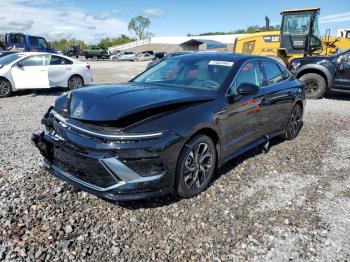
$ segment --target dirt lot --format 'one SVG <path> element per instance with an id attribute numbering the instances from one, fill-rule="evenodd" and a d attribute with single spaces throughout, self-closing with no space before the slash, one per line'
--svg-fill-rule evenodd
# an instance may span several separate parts
<path id="1" fill-rule="evenodd" d="M 41 131 L 40 118 L 61 92 L 56 90 L 51 92 L 21 93 L 13 97 L 0 100 L 0 260 L 37 260 L 136 261 L 142 260 L 177 261 L 217 261 L 264 260 L 271 259 L 275 261 L 298 260 L 338 261 L 350 260 L 350 96 L 331 96 L 326 99 L 307 102 L 303 128 L 298 138 L 292 141 L 274 140 L 271 150 L 266 154 L 252 151 L 229 163 L 222 168 L 208 190 L 193 199 L 180 200 L 172 196 L 149 201 L 121 204 L 112 204 L 77 190 L 53 177 L 42 168 L 42 159 L 37 151 L 30 143 L 31 133 Z M 96 83 L 125 81 L 143 69 L 147 63 L 130 63 L 90 62 Z"/>

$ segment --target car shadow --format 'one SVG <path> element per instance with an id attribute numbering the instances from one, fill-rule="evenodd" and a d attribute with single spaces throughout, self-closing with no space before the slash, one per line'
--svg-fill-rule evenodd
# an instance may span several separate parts
<path id="1" fill-rule="evenodd" d="M 221 176 L 230 172 L 238 166 L 243 162 L 251 158 L 261 154 L 268 153 L 271 148 L 281 143 L 286 140 L 279 137 L 277 137 L 270 140 L 269 148 L 267 152 L 263 152 L 262 148 L 263 147 L 259 146 L 231 160 L 226 163 L 215 172 L 213 177 L 208 187 L 212 187 Z M 164 195 L 166 196 L 157 197 L 152 199 L 148 199 L 135 201 L 117 202 L 113 202 L 106 200 L 107 201 L 114 204 L 124 208 L 132 210 L 157 208 L 170 205 L 175 203 L 181 200 L 181 198 L 174 194 Z"/>
<path id="2" fill-rule="evenodd" d="M 67 91 L 67 89 L 61 88 L 52 88 L 48 89 L 40 89 L 30 90 L 32 89 L 24 90 L 20 90 L 13 93 L 12 96 L 13 97 L 28 96 L 28 95 L 32 97 L 41 96 L 59 96 L 63 93 Z"/>
<path id="3" fill-rule="evenodd" d="M 345 93 L 333 91 L 331 92 L 326 93 L 324 97 L 328 99 L 335 100 L 337 100 L 350 101 L 350 93 Z"/>

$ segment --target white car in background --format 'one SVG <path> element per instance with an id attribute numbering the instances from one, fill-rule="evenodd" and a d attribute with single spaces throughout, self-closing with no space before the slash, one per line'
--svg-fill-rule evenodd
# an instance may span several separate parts
<path id="1" fill-rule="evenodd" d="M 25 89 L 42 89 L 56 87 L 62 87 L 72 89 L 78 88 L 88 84 L 91 84 L 93 80 L 89 64 L 61 55 L 56 54 L 32 52 L 25 52 L 23 53 L 16 53 L 0 58 L 0 97 L 6 97 L 11 96 L 12 92 Z"/>
<path id="2" fill-rule="evenodd" d="M 114 55 L 110 56 L 110 60 L 115 62 L 122 61 L 136 61 L 138 58 L 138 54 L 133 52 L 120 52 Z"/>

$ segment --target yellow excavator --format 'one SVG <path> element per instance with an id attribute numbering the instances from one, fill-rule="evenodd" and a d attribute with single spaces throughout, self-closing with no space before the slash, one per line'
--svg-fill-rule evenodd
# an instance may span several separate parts
<path id="1" fill-rule="evenodd" d="M 328 56 L 336 53 L 341 50 L 345 50 L 350 48 L 350 40 L 344 37 L 330 36 L 330 31 L 328 28 L 324 37 L 320 37 L 318 26 L 318 17 L 320 12 L 320 8 L 310 8 L 308 9 L 299 9 L 285 10 L 281 11 L 282 19 L 281 27 L 280 31 L 272 31 L 260 32 L 244 35 L 236 39 L 233 52 L 238 53 L 244 53 L 257 55 L 277 57 L 283 60 L 286 65 L 293 58 L 315 55 L 322 56 Z M 269 22 L 266 18 L 266 29 L 268 30 L 269 26 Z"/>

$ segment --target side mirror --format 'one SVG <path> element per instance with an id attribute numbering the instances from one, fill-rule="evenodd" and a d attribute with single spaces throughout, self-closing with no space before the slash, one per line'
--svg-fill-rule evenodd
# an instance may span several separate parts
<path id="1" fill-rule="evenodd" d="M 23 65 L 21 61 L 20 60 L 17 64 L 18 67 L 21 68 L 23 67 Z"/>
<path id="2" fill-rule="evenodd" d="M 237 90 L 237 94 L 244 96 L 248 95 L 252 95 L 258 93 L 259 89 L 259 87 L 257 85 L 249 83 L 242 83 L 238 86 Z"/>

